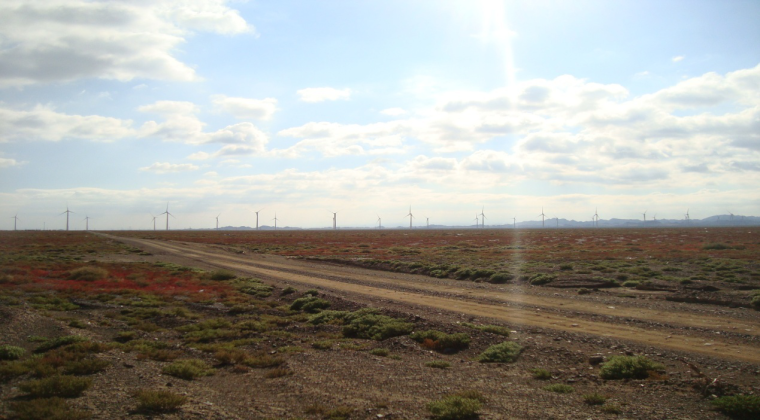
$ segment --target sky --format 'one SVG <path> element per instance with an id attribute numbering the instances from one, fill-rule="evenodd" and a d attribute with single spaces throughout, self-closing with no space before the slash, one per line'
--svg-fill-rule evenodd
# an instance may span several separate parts
<path id="1" fill-rule="evenodd" d="M 312 228 L 331 227 L 334 211 L 341 227 L 404 226 L 411 206 L 415 224 L 469 225 L 482 210 L 489 225 L 541 219 L 538 215 L 578 220 L 625 218 L 682 219 L 688 209 L 693 220 L 719 214 L 760 215 L 760 2 L 749 0 L 702 1 L 596 0 L 559 1 L 381 0 L 266 1 L 184 0 L 5 0 L 0 3 L 0 229 L 64 229 L 69 208 L 71 229 L 96 229 L 153 229 L 154 217 L 170 209 L 170 228 L 214 228 L 218 217 L 220 226 L 255 226 L 257 210 L 262 225 L 294 226 Z M 157 216 L 157 228 L 165 227 L 165 216 Z"/>

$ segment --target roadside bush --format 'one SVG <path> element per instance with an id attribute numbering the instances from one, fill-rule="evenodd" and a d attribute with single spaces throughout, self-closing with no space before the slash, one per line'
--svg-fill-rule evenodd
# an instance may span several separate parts
<path id="1" fill-rule="evenodd" d="M 78 397 L 92 385 L 91 379 L 65 375 L 56 375 L 51 377 L 24 382 L 19 385 L 19 389 L 35 398 L 48 398 L 53 397 L 70 398 L 74 398 Z"/>
<path id="2" fill-rule="evenodd" d="M 310 289 L 305 292 L 304 291 L 304 296 L 318 296 L 319 294 L 319 292 L 315 289 Z"/>
<path id="3" fill-rule="evenodd" d="M 720 411 L 732 418 L 739 419 L 755 419 L 760 418 L 760 396 L 754 395 L 737 395 L 733 396 L 727 396 L 716 398 L 710 402 Z"/>
<path id="4" fill-rule="evenodd" d="M 290 310 L 299 311 L 297 310 L 302 310 L 309 313 L 315 313 L 327 308 L 330 306 L 330 302 L 323 299 L 312 296 L 307 296 L 295 300 L 290 306 Z"/>
<path id="5" fill-rule="evenodd" d="M 514 276 L 508 273 L 503 273 L 502 272 L 498 273 L 492 274 L 488 281 L 491 283 L 496 284 L 502 284 L 507 283 L 512 280 Z"/>
<path id="6" fill-rule="evenodd" d="M 238 276 L 233 273 L 233 272 L 226 270 L 216 270 L 218 271 L 211 272 L 209 276 L 210 279 L 215 281 L 219 281 L 230 280 L 234 279 Z"/>
<path id="7" fill-rule="evenodd" d="M 494 270 L 486 269 L 477 269 L 472 272 L 470 279 L 475 280 L 483 278 L 489 278 L 495 274 Z"/>
<path id="8" fill-rule="evenodd" d="M 89 266 L 84 266 L 70 271 L 69 275 L 69 279 L 73 280 L 90 281 L 95 281 L 100 280 L 107 277 L 109 273 L 107 270 L 99 267 Z"/>
<path id="9" fill-rule="evenodd" d="M 584 295 L 592 293 L 592 290 L 591 290 L 587 288 L 579 288 L 577 292 L 580 295 Z"/>
<path id="10" fill-rule="evenodd" d="M 239 289 L 243 293 L 254 296 L 260 298 L 265 298 L 271 296 L 273 288 L 273 286 L 268 285 L 264 284 L 257 280 L 251 280 L 247 284 Z"/>
<path id="11" fill-rule="evenodd" d="M 414 325 L 402 320 L 379 314 L 357 311 L 346 316 L 347 325 L 343 329 L 343 335 L 346 337 L 352 337 L 379 340 L 410 334 L 412 332 Z"/>
<path id="12" fill-rule="evenodd" d="M 57 397 L 52 398 L 42 398 L 12 402 L 9 406 L 14 413 L 14 418 L 20 420 L 82 420 L 90 418 L 90 414 L 84 411 L 71 408 L 64 399 Z"/>
<path id="13" fill-rule="evenodd" d="M 664 369 L 663 365 L 652 361 L 643 356 L 612 356 L 609 360 L 601 365 L 600 376 L 603 379 L 623 379 L 627 378 L 636 379 L 646 379 L 649 375 L 649 371 L 659 371 Z"/>
<path id="14" fill-rule="evenodd" d="M 157 390 L 138 390 L 135 394 L 135 396 L 138 401 L 137 411 L 141 412 L 156 413 L 165 413 L 177 411 L 187 401 L 187 397 L 167 391 Z"/>
<path id="15" fill-rule="evenodd" d="M 466 268 L 462 268 L 457 270 L 454 274 L 455 278 L 458 280 L 464 280 L 468 279 L 473 275 L 473 271 L 470 269 Z"/>
<path id="16" fill-rule="evenodd" d="M 347 316 L 351 313 L 347 311 L 343 311 L 325 310 L 309 317 L 308 322 L 314 325 L 327 324 L 342 324 Z M 372 313 L 377 313 L 374 309 Z"/>
<path id="17" fill-rule="evenodd" d="M 2 345 L 0 348 L 0 360 L 16 360 L 20 358 L 25 352 L 24 348 L 8 345 Z"/>
<path id="18" fill-rule="evenodd" d="M 482 354 L 477 357 L 477 361 L 484 363 L 507 363 L 514 362 L 520 354 L 522 347 L 518 344 L 514 342 L 504 342 L 499 344 L 493 345 L 486 349 Z"/>
<path id="19" fill-rule="evenodd" d="M 286 295 L 291 294 L 296 292 L 296 289 L 290 286 L 285 288 L 281 291 L 281 295 Z"/>
<path id="20" fill-rule="evenodd" d="M 428 408 L 434 420 L 462 420 L 477 419 L 479 410 L 481 409 L 481 402 L 475 399 L 465 398 L 460 396 L 452 395 L 443 398 L 443 399 L 429 403 Z"/>
<path id="21" fill-rule="evenodd" d="M 551 379 L 552 376 L 550 371 L 547 370 L 542 368 L 537 368 L 532 370 L 531 371 L 532 375 L 534 379 L 542 380 L 546 380 Z"/>
<path id="22" fill-rule="evenodd" d="M 543 387 L 544 390 L 557 393 L 570 393 L 574 392 L 574 388 L 572 386 L 564 384 L 551 384 Z"/>
<path id="23" fill-rule="evenodd" d="M 214 369 L 200 359 L 181 359 L 183 360 L 178 360 L 167 366 L 161 371 L 164 373 L 179 378 L 187 380 L 192 380 L 199 377 L 212 375 L 214 373 Z"/>
<path id="24" fill-rule="evenodd" d="M 635 287 L 639 286 L 640 282 L 632 280 L 629 280 L 622 283 L 622 287 L 637 288 Z"/>
<path id="25" fill-rule="evenodd" d="M 530 277 L 529 282 L 532 285 L 540 285 L 547 284 L 555 280 L 556 276 L 548 274 L 540 273 L 534 275 Z"/>
<path id="26" fill-rule="evenodd" d="M 760 290 L 756 290 L 751 300 L 751 304 L 754 309 L 756 310 L 760 310 Z"/>
<path id="27" fill-rule="evenodd" d="M 440 352 L 453 351 L 457 351 L 465 349 L 470 345 L 470 337 L 464 333 L 447 334 L 443 332 L 435 330 L 426 330 L 428 331 L 416 332 L 410 335 L 411 339 L 418 342 L 423 346 Z"/>

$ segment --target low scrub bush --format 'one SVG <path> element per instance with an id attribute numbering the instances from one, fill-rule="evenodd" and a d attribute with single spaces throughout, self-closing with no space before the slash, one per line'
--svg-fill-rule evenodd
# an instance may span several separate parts
<path id="1" fill-rule="evenodd" d="M 663 365 L 652 361 L 644 356 L 612 356 L 609 360 L 601 365 L 600 373 L 600 377 L 604 379 L 624 379 L 628 378 L 635 379 L 644 379 L 649 377 L 650 371 L 659 371 L 664 369 Z"/>
<path id="2" fill-rule="evenodd" d="M 538 368 L 531 370 L 532 375 L 534 379 L 542 380 L 546 380 L 551 379 L 552 376 L 550 371 L 541 368 Z"/>
<path id="3" fill-rule="evenodd" d="M 92 358 L 69 362 L 64 365 L 63 372 L 69 375 L 90 375 L 98 373 L 106 369 L 110 365 L 109 361 L 99 359 Z"/>
<path id="4" fill-rule="evenodd" d="M 327 350 L 331 349 L 333 345 L 333 341 L 331 340 L 322 340 L 312 343 L 312 348 L 314 348 L 320 350 Z"/>
<path id="5" fill-rule="evenodd" d="M 439 400 L 429 403 L 427 407 L 431 414 L 433 420 L 469 420 L 478 418 L 481 407 L 481 402 L 476 399 L 461 397 L 463 396 L 451 395 Z"/>
<path id="6" fill-rule="evenodd" d="M 618 405 L 614 404 L 606 404 L 602 406 L 600 410 L 605 413 L 610 414 L 620 414 L 622 411 Z"/>
<path id="7" fill-rule="evenodd" d="M 412 332 L 414 325 L 405 321 L 387 316 L 369 312 L 360 313 L 357 311 L 346 316 L 345 320 L 346 324 L 343 329 L 343 335 L 346 337 L 352 337 L 377 340 L 383 340 L 394 337 L 409 334 Z"/>
<path id="8" fill-rule="evenodd" d="M 183 360 L 178 360 L 167 366 L 161 371 L 164 373 L 179 378 L 187 380 L 192 380 L 199 377 L 212 375 L 215 370 L 203 361 L 198 359 L 181 359 Z"/>
<path id="9" fill-rule="evenodd" d="M 296 289 L 290 286 L 285 288 L 281 291 L 281 295 L 286 295 L 291 294 L 296 292 Z"/>
<path id="10" fill-rule="evenodd" d="M 705 245 L 701 248 L 704 250 L 723 250 L 732 249 L 732 247 L 721 243 L 710 243 Z"/>
<path id="11" fill-rule="evenodd" d="M 522 347 L 518 344 L 514 342 L 504 342 L 499 344 L 493 345 L 488 348 L 476 358 L 478 361 L 484 363 L 507 363 L 514 362 L 517 358 L 522 350 Z"/>
<path id="12" fill-rule="evenodd" d="M 574 392 L 574 388 L 572 386 L 565 384 L 550 384 L 543 387 L 544 390 L 557 393 L 570 393 Z"/>
<path id="13" fill-rule="evenodd" d="M 307 296 L 300 298 L 296 299 L 290 306 L 290 310 L 298 311 L 302 310 L 309 313 L 315 313 L 327 308 L 330 306 L 330 302 L 323 299 L 312 296 Z"/>
<path id="14" fill-rule="evenodd" d="M 48 398 L 53 397 L 70 398 L 74 398 L 78 397 L 92 385 L 91 379 L 65 375 L 56 375 L 51 377 L 24 382 L 19 385 L 19 389 L 35 398 Z"/>
<path id="15" fill-rule="evenodd" d="M 489 282 L 495 284 L 502 284 L 510 282 L 514 277 L 514 276 L 508 273 L 498 272 L 500 273 L 495 273 L 491 275 L 488 281 Z"/>
<path id="16" fill-rule="evenodd" d="M 573 270 L 573 268 L 574 268 L 572 264 L 562 264 L 559 266 L 560 270 L 566 271 Z"/>
<path id="17" fill-rule="evenodd" d="M 752 307 L 756 310 L 760 310 L 760 290 L 756 290 L 753 295 L 751 299 L 751 303 Z"/>
<path id="18" fill-rule="evenodd" d="M 210 279 L 215 281 L 219 281 L 230 280 L 234 279 L 238 276 L 233 273 L 233 272 L 226 270 L 216 270 L 218 271 L 211 272 L 209 276 Z"/>
<path id="19" fill-rule="evenodd" d="M 440 360 L 435 360 L 437 361 L 433 361 L 427 362 L 426 361 L 425 366 L 433 368 L 444 369 L 448 368 L 452 365 L 448 362 Z"/>
<path id="20" fill-rule="evenodd" d="M 247 359 L 249 355 L 246 351 L 239 349 L 234 348 L 232 349 L 219 349 L 214 353 L 214 357 L 220 364 L 224 365 L 228 365 L 241 363 Z"/>
<path id="21" fill-rule="evenodd" d="M 591 290 L 587 288 L 579 288 L 577 292 L 580 295 L 584 295 L 592 293 L 592 290 Z"/>
<path id="22" fill-rule="evenodd" d="M 187 397 L 167 391 L 157 390 L 140 390 L 135 393 L 135 397 L 138 402 L 137 411 L 148 413 L 167 413 L 176 411 L 187 401 Z"/>
<path id="23" fill-rule="evenodd" d="M 370 351 L 370 354 L 377 356 L 383 357 L 387 357 L 390 353 L 389 349 L 383 348 L 375 348 Z"/>
<path id="24" fill-rule="evenodd" d="M 12 402 L 9 406 L 14 413 L 14 418 L 20 420 L 82 420 L 90 418 L 90 414 L 84 411 L 71 408 L 68 403 L 64 399 L 57 397 L 51 398 L 42 398 Z"/>
<path id="25" fill-rule="evenodd" d="M 69 274 L 69 279 L 73 280 L 88 281 L 95 281 L 103 279 L 109 275 L 108 271 L 102 268 L 93 266 L 85 266 L 72 270 Z"/>
<path id="26" fill-rule="evenodd" d="M 284 364 L 285 360 L 280 357 L 274 357 L 265 353 L 259 353 L 261 354 L 254 355 L 247 358 L 241 363 L 245 365 L 254 368 L 267 368 L 280 366 Z"/>
<path id="27" fill-rule="evenodd" d="M 604 396 L 597 393 L 593 393 L 591 394 L 587 394 L 583 396 L 583 399 L 586 404 L 591 405 L 600 405 L 604 404 L 607 400 L 607 397 Z"/>
<path id="28" fill-rule="evenodd" d="M 16 360 L 20 358 L 24 355 L 25 351 L 23 348 L 15 346 L 7 345 L 2 345 L 0 348 L 0 360 Z"/>
<path id="29" fill-rule="evenodd" d="M 632 280 L 628 280 L 623 283 L 622 282 L 622 287 L 636 288 L 641 283 L 638 281 Z"/>
<path id="30" fill-rule="evenodd" d="M 530 277 L 529 282 L 532 285 L 540 285 L 547 284 L 555 280 L 556 276 L 548 274 L 540 273 L 534 275 Z"/>
<path id="31" fill-rule="evenodd" d="M 34 350 L 34 353 L 42 353 L 61 347 L 71 344 L 83 342 L 88 341 L 87 338 L 79 336 L 64 336 L 48 340 L 45 341 Z"/>
<path id="32" fill-rule="evenodd" d="M 470 337 L 464 333 L 447 334 L 443 332 L 435 330 L 428 330 L 426 331 L 416 332 L 410 335 L 410 338 L 419 343 L 424 347 L 432 349 L 441 352 L 453 352 L 465 349 L 470 345 Z"/>
<path id="33" fill-rule="evenodd" d="M 725 396 L 714 399 L 711 402 L 715 408 L 732 418 L 737 419 L 756 419 L 760 418 L 760 396 L 756 395 L 735 395 L 733 396 Z"/>

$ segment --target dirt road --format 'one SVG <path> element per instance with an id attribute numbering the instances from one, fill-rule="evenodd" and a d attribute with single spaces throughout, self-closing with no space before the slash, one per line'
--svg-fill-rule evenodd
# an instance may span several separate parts
<path id="1" fill-rule="evenodd" d="M 232 254 L 217 247 L 195 244 L 115 237 L 111 238 L 148 250 L 160 256 L 165 255 L 241 272 L 271 281 L 317 286 L 333 291 L 361 297 L 370 297 L 404 305 L 491 319 L 512 325 L 520 325 L 544 328 L 618 339 L 653 347 L 714 357 L 760 364 L 760 353 L 757 339 L 760 335 L 760 319 L 745 316 L 715 315 L 704 312 L 683 310 L 675 307 L 671 310 L 653 309 L 641 306 L 579 300 L 568 294 L 552 297 L 544 296 L 532 292 L 530 287 L 484 285 L 340 266 L 324 265 L 272 256 Z"/>

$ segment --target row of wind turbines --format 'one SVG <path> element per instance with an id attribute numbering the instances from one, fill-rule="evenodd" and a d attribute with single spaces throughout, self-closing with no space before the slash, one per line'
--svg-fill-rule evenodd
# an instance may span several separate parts
<path id="1" fill-rule="evenodd" d="M 169 210 L 169 203 L 167 203 L 166 210 L 162 213 L 155 216 L 151 214 L 153 223 L 153 231 L 157 230 L 156 222 L 159 216 L 166 215 L 165 229 L 169 231 L 169 217 L 176 218 Z M 484 205 L 480 213 L 476 213 L 474 220 L 476 227 L 485 228 L 485 222 L 487 218 L 484 212 Z M 69 231 L 69 215 L 76 212 L 71 211 L 67 205 L 65 211 L 58 215 L 66 214 L 66 231 Z M 409 228 L 414 229 L 413 221 L 415 217 L 412 212 L 412 208 L 410 205 L 408 213 L 405 217 L 409 217 Z M 595 227 L 599 227 L 599 220 L 598 209 L 596 209 L 591 219 Z M 337 222 L 337 212 L 329 211 L 332 216 L 332 229 L 338 229 Z M 546 226 L 546 215 L 542 206 L 541 213 L 536 216 L 541 216 L 542 228 Z M 263 208 L 254 212 L 256 215 L 256 225 L 255 229 L 259 231 L 259 214 Z M 277 230 L 277 223 L 279 220 L 275 211 L 275 217 L 270 221 L 274 221 L 274 229 Z M 216 223 L 215 230 L 219 230 L 219 219 L 221 212 L 215 217 Z M 14 218 L 14 231 L 17 230 L 18 214 L 10 218 Z M 382 218 L 377 214 L 378 229 L 382 229 Z M 688 208 L 683 218 L 686 221 L 691 221 Z M 88 216 L 81 220 L 86 221 L 86 230 L 89 230 L 89 223 L 90 217 Z M 647 210 L 642 213 L 644 224 L 647 220 Z M 425 216 L 426 222 L 426 227 L 429 228 L 430 217 Z M 513 228 L 516 229 L 516 217 L 513 217 Z M 733 223 L 734 213 L 728 212 Z M 559 217 L 553 217 L 556 221 L 559 228 Z M 657 221 L 655 213 L 653 221 Z"/>

